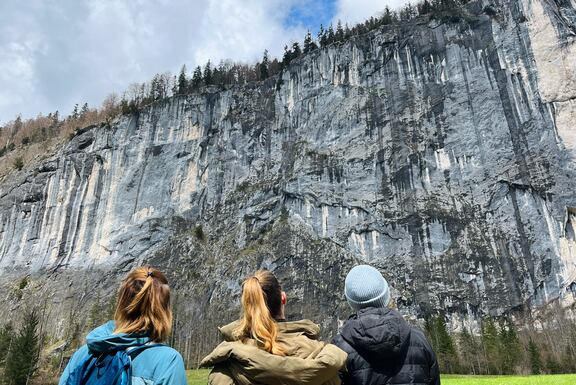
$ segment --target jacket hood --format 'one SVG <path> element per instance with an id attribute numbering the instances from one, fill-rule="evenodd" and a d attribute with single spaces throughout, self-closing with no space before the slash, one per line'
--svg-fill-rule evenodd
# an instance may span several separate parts
<path id="1" fill-rule="evenodd" d="M 114 334 L 115 325 L 114 321 L 110 321 L 91 331 L 86 338 L 88 348 L 91 353 L 100 353 L 111 352 L 125 349 L 131 347 L 144 345 L 150 341 L 149 337 L 143 334 L 132 334 L 120 333 Z"/>
<path id="2" fill-rule="evenodd" d="M 320 327 L 310 320 L 304 319 L 304 320 L 285 322 L 277 322 L 278 331 L 280 336 L 285 335 L 295 336 L 298 335 L 302 335 L 314 340 L 318 340 L 320 333 Z M 225 341 L 234 341 L 237 339 L 234 334 L 234 331 L 239 324 L 240 321 L 235 321 L 219 328 L 219 330 Z"/>
<path id="3" fill-rule="evenodd" d="M 362 309 L 350 317 L 340 332 L 343 339 L 347 342 L 362 356 L 369 362 L 403 361 L 408 351 L 410 340 L 411 328 L 409 325 L 397 311 L 386 308 L 372 308 Z"/>

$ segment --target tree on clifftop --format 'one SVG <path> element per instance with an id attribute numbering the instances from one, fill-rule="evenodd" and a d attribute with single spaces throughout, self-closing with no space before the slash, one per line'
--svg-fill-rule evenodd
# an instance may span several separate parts
<path id="1" fill-rule="evenodd" d="M 184 64 L 181 69 L 178 79 L 178 93 L 180 94 L 184 94 L 187 90 L 188 84 L 188 80 L 186 74 L 186 65 Z"/>
<path id="2" fill-rule="evenodd" d="M 313 40 L 310 31 L 308 31 L 305 37 L 304 42 L 304 47 L 303 51 L 305 55 L 306 54 L 318 48 L 315 42 Z"/>
<path id="3" fill-rule="evenodd" d="M 193 73 L 192 82 L 192 88 L 196 89 L 199 88 L 202 82 L 202 71 L 200 66 L 197 66 L 194 71 Z"/>
<path id="4" fill-rule="evenodd" d="M 205 85 L 208 85 L 212 84 L 213 78 L 211 63 L 209 59 L 204 68 L 203 76 L 203 80 Z"/>
<path id="5" fill-rule="evenodd" d="M 269 77 L 269 63 L 268 50 L 264 50 L 262 61 L 259 65 L 259 72 L 260 78 L 261 80 L 266 79 Z"/>

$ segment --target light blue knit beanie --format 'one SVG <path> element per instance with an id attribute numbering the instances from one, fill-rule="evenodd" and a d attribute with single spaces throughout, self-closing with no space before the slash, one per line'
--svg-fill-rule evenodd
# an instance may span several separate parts
<path id="1" fill-rule="evenodd" d="M 351 308 L 355 311 L 368 307 L 386 307 L 390 300 L 390 293 L 389 286 L 387 282 L 378 270 L 371 266 L 367 265 L 359 265 L 351 269 L 345 280 L 345 296 Z"/>

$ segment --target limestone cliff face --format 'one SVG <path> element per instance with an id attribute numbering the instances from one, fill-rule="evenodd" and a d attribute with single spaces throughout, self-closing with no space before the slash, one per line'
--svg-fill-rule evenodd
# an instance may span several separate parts
<path id="1" fill-rule="evenodd" d="M 87 306 L 97 287 L 110 293 L 119 276 L 136 263 L 151 262 L 170 272 L 177 294 L 178 331 L 187 357 L 194 357 L 214 341 L 213 325 L 235 317 L 241 277 L 261 266 L 276 270 L 290 296 L 289 313 L 315 318 L 331 329 L 347 310 L 342 297 L 343 278 L 350 266 L 360 261 L 379 266 L 391 283 L 396 301 L 403 311 L 418 316 L 440 309 L 463 316 L 538 306 L 557 298 L 570 301 L 576 284 L 576 4 L 573 0 L 473 1 L 467 22 L 455 24 L 420 19 L 360 36 L 297 59 L 280 77 L 250 86 L 214 89 L 152 105 L 134 115 L 120 117 L 108 126 L 87 128 L 56 154 L 32 169 L 11 175 L 0 184 L 0 266 L 6 289 L 13 278 L 32 273 L 37 286 L 51 298 L 55 309 Z"/>

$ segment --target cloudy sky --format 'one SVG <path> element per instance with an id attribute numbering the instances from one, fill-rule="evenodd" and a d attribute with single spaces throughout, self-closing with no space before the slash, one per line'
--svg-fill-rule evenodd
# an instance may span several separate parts
<path id="1" fill-rule="evenodd" d="M 184 63 L 189 69 L 210 59 L 214 62 L 229 58 L 235 61 L 255 62 L 267 48 L 273 56 L 281 56 L 284 45 L 296 40 L 301 41 L 309 28 L 314 34 L 321 23 L 327 25 L 338 20 L 352 24 L 378 13 L 387 5 L 397 8 L 407 0 L 0 0 L 0 124 L 13 120 L 18 113 L 25 118 L 57 110 L 68 114 L 75 103 L 98 106 L 107 94 L 114 92 L 121 94 L 130 83 L 147 81 L 156 73 L 168 71 L 176 73 Z"/>

